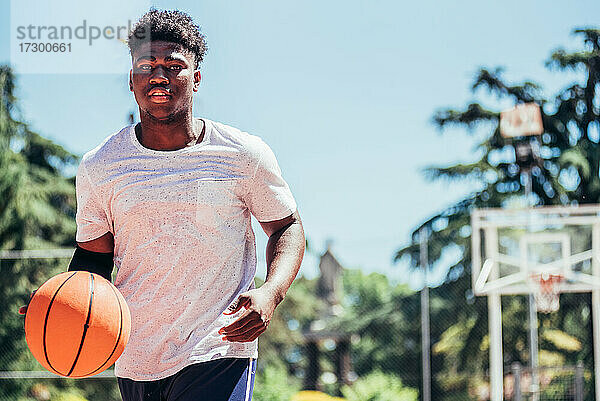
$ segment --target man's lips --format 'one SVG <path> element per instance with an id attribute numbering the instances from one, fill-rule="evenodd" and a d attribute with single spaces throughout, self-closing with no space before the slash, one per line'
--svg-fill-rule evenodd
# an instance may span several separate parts
<path id="1" fill-rule="evenodd" d="M 162 103 L 170 100 L 171 96 L 171 95 L 168 90 L 160 88 L 154 88 L 154 89 L 149 90 L 148 95 L 152 101 L 159 103 Z"/>

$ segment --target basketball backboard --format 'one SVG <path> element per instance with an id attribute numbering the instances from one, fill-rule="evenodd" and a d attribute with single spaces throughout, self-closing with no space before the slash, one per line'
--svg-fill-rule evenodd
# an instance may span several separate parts
<path id="1" fill-rule="evenodd" d="M 539 104 L 533 103 L 526 103 L 524 104 L 519 104 L 512 108 L 501 112 L 500 121 L 500 131 L 502 136 L 508 138 L 527 136 L 540 135 L 544 132 Z"/>
<path id="2" fill-rule="evenodd" d="M 586 205 L 577 207 L 541 207 L 521 209 L 477 209 L 471 214 L 472 234 L 472 268 L 473 290 L 476 295 L 501 294 L 529 294 L 534 292 L 535 279 L 558 276 L 562 279 L 557 283 L 559 292 L 586 292 L 600 288 L 600 205 Z"/>

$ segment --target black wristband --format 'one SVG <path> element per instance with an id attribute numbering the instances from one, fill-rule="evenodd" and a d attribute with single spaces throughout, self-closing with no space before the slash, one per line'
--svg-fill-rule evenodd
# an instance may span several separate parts
<path id="1" fill-rule="evenodd" d="M 86 250 L 77 246 L 68 268 L 68 271 L 86 271 L 100 275 L 110 281 L 113 268 L 113 253 L 102 253 Z"/>

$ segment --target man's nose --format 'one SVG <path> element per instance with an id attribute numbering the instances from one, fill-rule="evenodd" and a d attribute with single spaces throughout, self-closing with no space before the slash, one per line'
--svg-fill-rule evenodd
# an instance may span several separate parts
<path id="1" fill-rule="evenodd" d="M 159 84 L 167 84 L 170 82 L 169 81 L 162 66 L 157 66 L 154 70 L 150 78 L 150 84 L 156 85 Z"/>

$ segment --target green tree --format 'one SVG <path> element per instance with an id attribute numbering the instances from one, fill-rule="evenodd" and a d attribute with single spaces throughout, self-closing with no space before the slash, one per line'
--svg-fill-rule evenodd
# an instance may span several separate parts
<path id="1" fill-rule="evenodd" d="M 458 249 L 461 254 L 459 261 L 448 269 L 446 281 L 431 293 L 448 303 L 443 316 L 436 316 L 433 311 L 431 321 L 443 325 L 442 334 L 436 336 L 439 326 L 433 329 L 433 342 L 441 341 L 437 352 L 445 357 L 442 364 L 434 364 L 434 373 L 480 371 L 487 363 L 487 306 L 485 298 L 474 299 L 469 295 L 471 262 L 470 213 L 474 208 L 491 207 L 502 207 L 516 197 L 522 196 L 525 189 L 518 166 L 514 161 L 498 160 L 498 154 L 511 144 L 499 134 L 499 112 L 474 101 L 461 110 L 445 109 L 436 112 L 432 121 L 441 129 L 452 126 L 462 127 L 473 133 L 488 129 L 490 134 L 475 146 L 479 160 L 450 166 L 426 168 L 425 173 L 430 179 L 478 181 L 481 189 L 427 219 L 412 232 L 411 242 L 397 251 L 396 260 L 407 258 L 412 268 L 419 266 L 419 231 L 424 228 L 429 234 L 429 259 L 435 264 L 448 249 Z M 557 205 L 595 203 L 600 199 L 599 163 L 600 159 L 600 99 L 598 92 L 600 81 L 600 30 L 590 28 L 573 31 L 582 39 L 583 49 L 574 52 L 558 49 L 551 54 L 546 66 L 557 71 L 575 70 L 585 76 L 582 82 L 575 82 L 549 99 L 543 97 L 540 85 L 528 80 L 515 85 L 505 82 L 502 69 L 480 69 L 475 78 L 472 91 L 485 90 L 501 99 L 509 99 L 516 103 L 535 102 L 541 105 L 544 130 L 541 140 L 541 163 L 532 169 L 532 189 L 537 205 Z M 577 352 L 566 352 L 566 363 L 574 363 L 577 358 L 591 361 L 591 327 L 589 320 L 590 294 L 564 294 L 561 298 L 561 311 L 542 319 L 542 328 L 547 320 L 566 334 L 576 337 L 584 346 Z M 521 360 L 525 355 L 519 342 L 525 335 L 525 302 L 514 306 L 503 300 L 505 318 L 510 313 L 515 338 L 504 336 L 505 355 L 512 360 Z M 447 343 L 448 332 L 459 329 L 461 333 L 461 339 L 453 345 Z M 542 339 L 541 347 L 552 347 Z M 469 301 L 465 304 L 465 293 Z M 467 391 L 465 382 L 462 390 Z"/>
<path id="2" fill-rule="evenodd" d="M 405 396 L 416 394 L 419 383 L 413 367 L 418 366 L 419 358 L 417 342 L 419 325 L 412 317 L 418 309 L 418 299 L 406 285 L 392 285 L 384 275 L 377 273 L 364 274 L 359 270 L 344 269 L 342 277 L 343 283 L 343 313 L 330 321 L 325 329 L 353 336 L 351 348 L 352 367 L 358 378 L 356 390 L 345 389 L 360 398 L 367 389 L 374 396 L 386 397 L 401 394 Z M 288 399 L 288 392 L 283 393 L 280 388 L 283 380 L 289 390 L 301 388 L 303 375 L 308 367 L 304 339 L 302 335 L 325 307 L 316 296 L 317 279 L 309 280 L 301 276 L 294 282 L 285 299 L 278 308 L 267 330 L 260 340 L 260 355 L 255 392 L 257 399 Z M 320 360 L 321 371 L 334 372 L 333 360 L 334 352 L 323 348 Z M 389 391 L 379 394 L 376 390 L 378 383 L 391 383 Z M 324 385 L 324 390 L 332 395 L 336 392 L 337 385 Z"/>
<path id="3" fill-rule="evenodd" d="M 75 223 L 75 198 L 74 179 L 63 174 L 67 168 L 75 166 L 76 156 L 54 143 L 31 131 L 26 123 L 19 120 L 19 111 L 14 93 L 15 79 L 10 67 L 0 66 L 0 250 L 40 249 L 74 245 Z M 4 307 L 0 309 L 0 342 L 2 346 L 0 364 L 2 370 L 12 370 L 29 369 L 36 366 L 26 349 L 23 328 L 23 318 L 16 313 L 17 308 L 25 303 L 30 292 L 60 269 L 64 270 L 64 260 L 1 260 L 0 292 Z M 4 380 L 0 391 L 8 399 L 16 399 L 24 390 L 22 382 Z"/>
<path id="4" fill-rule="evenodd" d="M 375 371 L 359 379 L 350 387 L 345 387 L 341 390 L 344 396 L 348 401 L 417 401 L 418 397 L 418 391 L 404 386 L 401 380 L 393 375 L 383 373 L 379 371 Z"/>
<path id="5" fill-rule="evenodd" d="M 365 274 L 359 270 L 344 269 L 343 274 L 343 314 L 332 324 L 331 329 L 354 337 L 351 348 L 352 368 L 360 379 L 376 372 L 400 379 L 406 388 L 420 388 L 419 376 L 415 374 L 415 366 L 419 366 L 420 357 L 418 348 L 419 322 L 413 318 L 419 311 L 418 298 L 406 285 L 392 285 L 386 276 L 378 273 Z M 379 380 L 373 377 L 373 381 Z"/>
<path id="6" fill-rule="evenodd" d="M 263 384 L 273 375 L 268 376 L 266 370 L 270 368 L 278 369 L 284 372 L 288 379 L 289 388 L 301 387 L 302 382 L 301 377 L 307 366 L 306 354 L 304 349 L 305 343 L 302 332 L 308 328 L 311 322 L 317 318 L 321 302 L 316 296 L 316 280 L 309 280 L 303 277 L 299 277 L 294 282 L 283 301 L 278 307 L 269 325 L 269 329 L 261 336 L 259 341 L 260 345 L 257 377 L 266 376 L 260 379 Z M 262 280 L 256 279 L 257 286 L 262 285 Z"/>
<path id="7" fill-rule="evenodd" d="M 257 375 L 252 398 L 258 401 L 290 401 L 293 396 L 299 389 L 299 384 L 292 382 L 290 382 L 289 377 L 284 369 L 279 369 L 273 364 L 269 364 Z"/>

